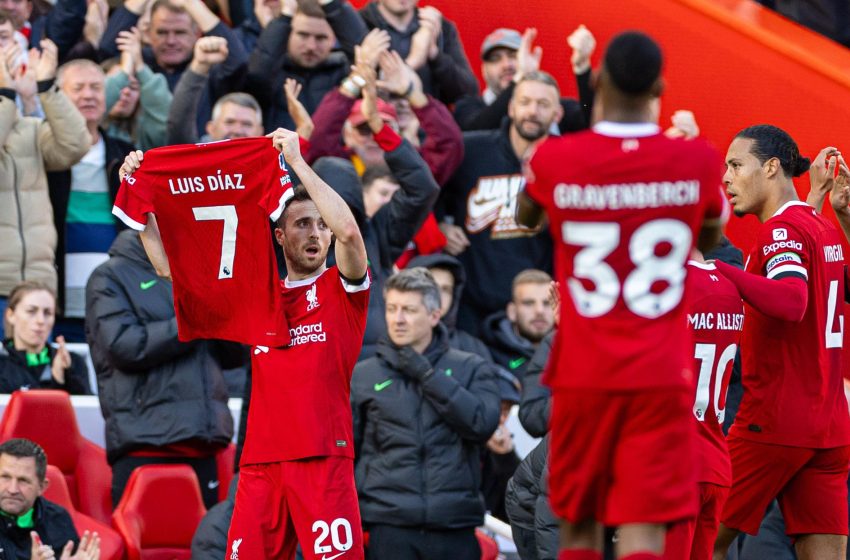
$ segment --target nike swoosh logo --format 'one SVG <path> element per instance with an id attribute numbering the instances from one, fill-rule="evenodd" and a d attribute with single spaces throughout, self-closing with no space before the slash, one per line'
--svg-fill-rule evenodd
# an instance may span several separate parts
<path id="1" fill-rule="evenodd" d="M 207 484 L 207 485 L 209 489 L 213 489 L 217 488 L 220 484 L 220 481 L 216 480 L 214 481 L 209 481 Z"/>
<path id="2" fill-rule="evenodd" d="M 327 556 L 323 554 L 321 560 L 333 560 L 346 553 L 348 551 L 344 551 L 339 553 L 332 556 Z"/>
<path id="3" fill-rule="evenodd" d="M 374 389 L 376 392 L 380 392 L 391 384 L 392 384 L 393 380 L 389 379 L 383 382 L 374 384 Z"/>
<path id="4" fill-rule="evenodd" d="M 141 282 L 139 287 L 143 290 L 147 290 L 152 287 L 156 284 L 158 280 L 154 279 L 146 282 Z"/>
<path id="5" fill-rule="evenodd" d="M 526 362 L 527 358 L 523 357 L 518 358 L 513 360 L 510 360 L 508 365 L 510 369 L 515 369 L 522 365 L 522 364 Z"/>

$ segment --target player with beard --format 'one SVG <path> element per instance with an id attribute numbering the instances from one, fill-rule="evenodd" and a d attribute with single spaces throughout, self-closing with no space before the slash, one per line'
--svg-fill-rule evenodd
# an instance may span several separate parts
<path id="1" fill-rule="evenodd" d="M 552 124 L 560 120 L 563 112 L 558 85 L 552 76 L 544 72 L 529 72 L 516 84 L 506 119 L 499 130 L 474 131 L 464 134 L 464 159 L 454 176 L 443 190 L 435 212 L 448 242 L 446 251 L 460 259 L 468 276 L 458 316 L 458 326 L 474 334 L 478 333 L 485 317 L 505 308 L 511 299 L 513 278 L 522 271 L 528 269 L 552 270 L 552 241 L 549 232 L 541 227 L 529 228 L 519 225 L 514 219 L 517 197 L 525 184 L 520 164 L 532 147 L 547 137 Z"/>
<path id="2" fill-rule="evenodd" d="M 252 392 L 235 505 L 228 538 L 230 554 L 241 560 L 291 558 L 300 540 L 305 559 L 331 558 L 347 552 L 345 559 L 363 559 L 362 531 L 353 471 L 354 452 L 349 391 L 351 373 L 357 359 L 365 328 L 370 286 L 365 246 L 355 219 L 344 200 L 316 175 L 300 154 L 298 134 L 280 128 L 270 135 L 291 169 L 302 181 L 280 216 L 274 235 L 283 249 L 288 274 L 282 284 L 284 307 L 290 328 L 291 345 L 280 349 L 256 346 L 252 353 Z M 333 239 L 336 265 L 328 268 L 325 260 Z"/>

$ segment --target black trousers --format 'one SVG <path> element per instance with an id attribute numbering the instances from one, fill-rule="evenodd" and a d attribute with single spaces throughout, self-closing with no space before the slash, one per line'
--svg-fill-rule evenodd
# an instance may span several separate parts
<path id="1" fill-rule="evenodd" d="M 480 560 L 481 550 L 473 528 L 450 530 L 425 530 L 378 524 L 368 526 L 369 536 L 369 543 L 366 556 L 367 560 Z"/>
<path id="2" fill-rule="evenodd" d="M 135 468 L 145 465 L 156 464 L 186 464 L 193 468 L 199 480 L 201 495 L 207 510 L 218 502 L 219 483 L 216 457 L 202 458 L 176 457 L 143 457 L 125 456 L 118 459 L 112 466 L 112 494 L 113 509 L 119 503 L 131 474 Z"/>

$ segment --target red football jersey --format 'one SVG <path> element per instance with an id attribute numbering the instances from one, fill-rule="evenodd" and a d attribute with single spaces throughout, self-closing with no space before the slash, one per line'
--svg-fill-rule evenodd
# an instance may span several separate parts
<path id="1" fill-rule="evenodd" d="M 560 325 L 546 372 L 547 384 L 560 388 L 576 387 L 624 390 L 658 387 L 691 387 L 690 333 L 684 328 L 685 264 L 704 218 L 721 218 L 727 203 L 720 189 L 722 165 L 718 154 L 703 141 L 672 140 L 661 134 L 657 125 L 601 122 L 591 130 L 545 141 L 529 162 L 528 195 L 547 211 L 553 239 L 557 239 L 555 268 L 562 294 Z"/>
<path id="2" fill-rule="evenodd" d="M 844 261 L 841 236 L 833 224 L 804 202 L 795 201 L 787 203 L 760 227 L 756 244 L 748 259 L 747 271 L 773 279 L 795 276 L 806 280 L 808 289 L 807 308 L 801 322 L 783 321 L 766 316 L 747 305 L 742 345 L 744 397 L 729 435 L 779 445 L 816 448 L 827 448 L 850 444 L 850 417 L 840 368 L 843 340 Z"/>
<path id="3" fill-rule="evenodd" d="M 258 346 L 252 350 L 252 386 L 247 429 L 241 464 L 250 464 L 294 460 L 309 457 L 340 455 L 354 458 L 350 393 L 351 374 L 361 349 L 367 315 L 370 281 L 368 275 L 361 285 L 352 285 L 341 277 L 336 267 L 331 267 L 318 276 L 300 281 L 284 281 L 283 293 L 285 310 L 290 327 L 291 345 L 283 350 Z"/>
<path id="4" fill-rule="evenodd" d="M 742 300 L 734 284 L 717 271 L 715 266 L 689 260 L 687 282 L 688 294 L 687 315 L 688 325 L 694 336 L 694 371 L 697 379 L 693 413 L 698 426 L 699 472 L 697 481 L 726 486 L 731 486 L 731 469 L 728 449 L 722 427 L 725 414 L 727 390 L 744 323 L 744 309 Z"/>
<path id="5" fill-rule="evenodd" d="M 201 144 L 164 147 L 146 151 L 141 168 L 123 180 L 112 212 L 131 228 L 144 231 L 148 212 L 156 215 L 173 280 L 175 307 L 180 340 L 211 338 L 276 347 L 288 345 L 289 335 L 278 287 L 279 281 L 268 221 L 277 219 L 292 192 L 290 181 L 282 156 L 267 138 L 260 137 Z"/>

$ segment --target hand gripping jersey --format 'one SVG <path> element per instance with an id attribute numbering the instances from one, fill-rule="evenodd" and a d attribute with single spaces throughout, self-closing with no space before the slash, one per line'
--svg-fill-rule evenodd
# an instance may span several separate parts
<path id="1" fill-rule="evenodd" d="M 807 282 L 808 295 L 806 311 L 801 322 L 782 321 L 764 315 L 748 305 L 742 341 L 742 375 L 745 393 L 730 434 L 741 438 L 778 445 L 815 448 L 830 448 L 850 444 L 850 420 L 840 367 L 844 332 L 843 302 L 844 286 L 844 260 L 840 234 L 833 224 L 804 202 L 795 201 L 787 203 L 760 227 L 756 244 L 747 261 L 747 271 L 773 279 L 795 276 Z"/>
<path id="2" fill-rule="evenodd" d="M 723 486 L 731 486 L 731 470 L 728 450 L 722 428 L 725 411 L 726 393 L 744 322 L 744 309 L 742 300 L 735 286 L 713 266 L 689 260 L 687 281 L 689 292 L 687 311 L 688 328 L 694 333 L 693 357 L 695 374 L 697 378 L 693 414 L 698 426 L 699 473 L 698 481 Z"/>
<path id="3" fill-rule="evenodd" d="M 281 305 L 277 271 L 267 220 L 278 218 L 292 190 L 282 155 L 274 149 L 269 139 L 260 137 L 192 145 L 172 146 L 148 150 L 140 169 L 125 178 L 116 197 L 113 213 L 132 229 L 145 230 L 148 212 L 156 215 L 174 284 L 174 299 L 180 340 L 187 341 L 196 338 L 213 338 L 278 347 L 289 343 L 289 331 Z"/>
<path id="4" fill-rule="evenodd" d="M 241 459 L 242 465 L 294 460 L 310 457 L 335 456 L 354 457 L 350 395 L 351 374 L 361 349 L 368 307 L 370 281 L 368 274 L 359 285 L 353 285 L 343 278 L 335 266 L 314 277 L 297 281 L 285 280 L 283 290 L 284 306 L 290 328 L 291 342 L 290 347 L 277 349 L 257 346 L 252 349 L 252 387 L 246 438 Z"/>
<path id="5" fill-rule="evenodd" d="M 631 390 L 658 387 L 690 389 L 692 381 L 690 335 L 685 328 L 685 264 L 704 218 L 721 218 L 727 206 L 720 188 L 722 166 L 718 154 L 703 141 L 672 140 L 660 134 L 656 125 L 601 122 L 591 130 L 545 141 L 531 158 L 527 194 L 547 211 L 552 235 L 557 241 L 555 268 L 562 299 L 560 326 L 546 373 L 546 382 L 556 388 L 578 387 L 615 390 Z"/>

